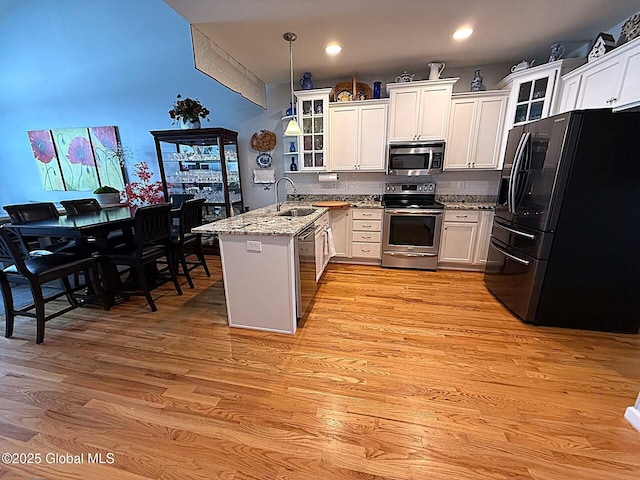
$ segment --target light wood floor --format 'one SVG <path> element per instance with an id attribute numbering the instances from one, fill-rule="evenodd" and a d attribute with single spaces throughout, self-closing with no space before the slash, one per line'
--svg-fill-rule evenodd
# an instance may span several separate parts
<path id="1" fill-rule="evenodd" d="M 227 328 L 220 266 L 216 257 L 209 257 L 212 279 L 197 275 L 195 288 L 178 297 L 169 285 L 154 291 L 159 311 L 152 314 L 141 296 L 109 311 L 80 309 L 47 323 L 44 345 L 35 345 L 35 327 L 31 320 L 18 318 L 14 339 L 0 338 L 0 451 L 19 454 L 35 463 L 0 464 L 0 480 L 35 478 L 64 479 L 276 479 L 334 480 L 365 479 L 637 480 L 640 476 L 640 434 L 622 418 L 626 407 L 633 404 L 640 387 L 640 336 L 531 327 L 518 322 L 483 287 L 481 274 L 392 270 L 363 266 L 329 265 L 311 313 L 295 336 Z M 61 463 L 70 456 L 83 464 Z M 101 453 L 103 464 L 90 463 Z"/>

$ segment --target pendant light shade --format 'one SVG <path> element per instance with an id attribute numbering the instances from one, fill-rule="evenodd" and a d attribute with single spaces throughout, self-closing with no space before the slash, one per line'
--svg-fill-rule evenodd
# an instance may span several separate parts
<path id="1" fill-rule="evenodd" d="M 292 32 L 288 32 L 282 35 L 284 39 L 289 42 L 290 71 L 290 85 L 291 103 L 292 113 L 296 110 L 294 106 L 293 73 L 293 65 L 292 42 L 297 39 L 297 35 Z M 292 136 L 297 136 L 303 134 L 298 123 L 296 120 L 295 114 L 289 122 L 285 131 L 285 135 Z"/>

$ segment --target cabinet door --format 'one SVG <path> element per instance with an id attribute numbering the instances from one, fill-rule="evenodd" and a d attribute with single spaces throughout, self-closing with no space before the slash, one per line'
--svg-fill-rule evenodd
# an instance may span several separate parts
<path id="1" fill-rule="evenodd" d="M 360 106 L 359 126 L 358 170 L 367 171 L 385 171 L 386 163 L 386 138 L 388 105 Z"/>
<path id="2" fill-rule="evenodd" d="M 445 170 L 464 169 L 470 168 L 470 164 L 471 148 L 473 143 L 474 115 L 477 107 L 477 103 L 476 99 L 457 99 L 452 101 L 450 119 L 450 123 L 446 148 L 444 166 Z"/>
<path id="3" fill-rule="evenodd" d="M 359 111 L 357 106 L 341 106 L 339 107 L 331 107 L 329 112 L 330 126 L 332 134 L 330 137 L 330 170 L 335 171 L 351 171 L 356 170 L 358 153 L 357 149 L 358 133 L 358 117 Z"/>
<path id="4" fill-rule="evenodd" d="M 500 151 L 506 104 L 506 97 L 488 97 L 478 99 L 477 113 L 474 120 L 475 130 L 475 138 L 470 159 L 471 168 L 497 169 L 500 159 Z"/>
<path id="5" fill-rule="evenodd" d="M 326 170 L 329 147 L 328 143 L 328 95 L 329 89 L 297 91 L 298 102 L 297 107 L 298 117 L 303 133 L 298 142 L 298 151 L 299 169 L 303 171 L 322 171 Z"/>
<path id="6" fill-rule="evenodd" d="M 324 250 L 326 238 L 326 232 L 322 229 L 315 234 L 315 259 L 316 277 L 316 281 L 320 279 L 323 273 L 325 267 L 324 258 Z"/>
<path id="7" fill-rule="evenodd" d="M 390 120 L 389 141 L 397 141 L 414 140 L 417 130 L 419 106 L 419 99 L 420 93 L 418 88 L 406 89 L 395 89 L 390 92 L 390 99 L 391 109 Z"/>
<path id="8" fill-rule="evenodd" d="M 494 213 L 493 211 L 482 211 L 478 225 L 477 237 L 473 259 L 473 264 L 482 265 L 486 265 L 488 251 L 493 221 Z"/>
<path id="9" fill-rule="evenodd" d="M 444 262 L 464 264 L 471 264 L 473 260 L 474 249 L 477 232 L 477 223 L 468 223 L 444 222 L 443 226 L 439 257 L 439 262 Z"/>
<path id="10" fill-rule="evenodd" d="M 575 109 L 577 104 L 579 91 L 582 79 L 582 75 L 577 75 L 565 81 L 563 79 L 562 94 L 560 104 L 558 110 L 554 113 L 564 113 Z"/>
<path id="11" fill-rule="evenodd" d="M 351 257 L 351 220 L 350 209 L 337 209 L 329 211 L 330 221 L 330 225 L 332 232 L 337 257 Z"/>
<path id="12" fill-rule="evenodd" d="M 615 107 L 619 105 L 625 105 L 640 102 L 640 48 L 636 47 L 635 49 L 627 53 L 625 67 L 621 81 L 620 91 L 617 99 L 613 105 Z"/>
<path id="13" fill-rule="evenodd" d="M 586 72 L 582 75 L 582 80 L 581 93 L 578 101 L 577 108 L 581 109 L 602 108 L 611 107 L 611 99 L 615 98 L 618 90 L 619 80 L 621 75 L 622 65 L 620 57 L 609 60 L 605 59 L 595 60 L 599 63 L 593 70 Z"/>
<path id="14" fill-rule="evenodd" d="M 418 129 L 419 140 L 445 140 L 448 123 L 451 100 L 452 86 L 443 86 L 441 87 L 427 87 L 423 88 L 420 94 L 420 103 Z"/>

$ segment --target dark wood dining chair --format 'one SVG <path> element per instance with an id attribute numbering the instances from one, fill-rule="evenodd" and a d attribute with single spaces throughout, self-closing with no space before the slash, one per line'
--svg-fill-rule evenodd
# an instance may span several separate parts
<path id="1" fill-rule="evenodd" d="M 5 266 L 0 272 L 0 288 L 3 298 L 5 314 L 5 337 L 10 338 L 13 334 L 15 316 L 24 316 L 36 319 L 36 343 L 40 344 L 44 341 L 45 322 L 64 314 L 74 309 L 84 305 L 84 301 L 79 301 L 79 295 L 75 292 L 84 291 L 90 283 L 93 290 L 98 296 L 104 309 L 109 311 L 109 304 L 99 284 L 97 263 L 94 258 L 63 252 L 39 256 L 30 256 L 19 232 L 3 225 L 0 229 L 0 262 Z M 23 283 L 25 279 L 28 283 L 34 302 L 22 308 L 15 308 L 11 286 L 12 282 Z M 69 306 L 47 315 L 44 304 L 66 295 Z M 63 290 L 45 298 L 42 289 L 43 285 L 57 280 L 61 282 Z M 84 273 L 85 283 L 71 287 L 68 276 Z"/>
<path id="2" fill-rule="evenodd" d="M 96 198 L 85 198 L 83 199 L 77 199 L 60 201 L 68 216 L 73 216 L 84 215 L 94 213 L 98 213 L 102 211 L 102 207 Z M 129 233 L 122 230 L 118 230 L 107 233 L 105 241 L 110 247 L 114 247 L 127 241 L 126 235 Z M 90 243 L 95 245 L 95 238 L 90 239 Z M 95 252 L 97 248 L 93 245 L 92 251 Z"/>
<path id="3" fill-rule="evenodd" d="M 68 216 L 73 216 L 90 213 L 95 213 L 100 212 L 102 208 L 97 199 L 93 198 L 87 198 L 83 199 L 64 200 L 60 201 Z"/>
<path id="4" fill-rule="evenodd" d="M 180 208 L 178 225 L 174 226 L 172 230 L 171 241 L 176 259 L 181 264 L 182 272 L 177 274 L 185 276 L 191 289 L 195 287 L 189 272 L 200 266 L 202 266 L 208 278 L 210 275 L 203 252 L 201 238 L 201 234 L 191 232 L 192 228 L 202 225 L 203 206 L 206 199 L 192 199 L 184 202 Z M 191 256 L 195 256 L 195 260 L 189 260 Z"/>
<path id="5" fill-rule="evenodd" d="M 177 271 L 170 242 L 171 226 L 170 214 L 171 210 L 171 204 L 167 203 L 141 207 L 136 210 L 134 222 L 133 242 L 121 245 L 103 254 L 99 253 L 97 258 L 104 258 L 114 265 L 130 267 L 126 270 L 135 274 L 138 283 L 152 311 L 158 311 L 150 291 L 151 289 L 146 275 L 145 267 L 155 263 L 160 259 L 164 259 L 168 266 L 169 275 L 178 294 L 183 295 L 176 276 Z M 130 291 L 126 293 L 132 294 L 137 292 Z"/>
<path id="6" fill-rule="evenodd" d="M 8 214 L 12 224 L 18 225 L 41 220 L 57 219 L 60 215 L 54 203 L 50 202 L 33 202 L 33 203 L 6 205 L 2 207 Z M 75 241 L 62 238 L 42 237 L 24 237 L 27 246 L 30 250 L 44 248 L 53 252 L 75 249 Z"/>
<path id="7" fill-rule="evenodd" d="M 193 194 L 174 194 L 170 195 L 170 202 L 172 206 L 172 208 L 177 209 L 175 208 L 180 208 L 185 201 L 193 199 L 196 196 Z"/>

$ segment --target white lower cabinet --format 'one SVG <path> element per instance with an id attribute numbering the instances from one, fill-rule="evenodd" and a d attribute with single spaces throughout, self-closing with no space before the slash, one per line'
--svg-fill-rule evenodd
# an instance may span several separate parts
<path id="1" fill-rule="evenodd" d="M 352 233 L 351 252 L 352 258 L 366 260 L 361 263 L 379 263 L 381 258 L 381 243 L 382 219 L 383 209 L 374 209 L 354 208 L 352 211 Z"/>
<path id="2" fill-rule="evenodd" d="M 472 270 L 484 270 L 487 255 L 493 212 L 476 210 L 445 210 L 439 254 L 438 268 L 447 269 Z"/>
<path id="3" fill-rule="evenodd" d="M 326 230 L 329 226 L 329 213 L 324 213 L 315 223 L 316 230 L 315 237 L 315 250 L 316 272 L 316 280 L 320 279 L 330 259 L 327 242 L 328 235 Z"/>
<path id="4" fill-rule="evenodd" d="M 349 258 L 351 255 L 351 219 L 350 208 L 345 209 L 335 209 L 329 211 L 329 225 L 331 229 L 337 258 Z"/>

